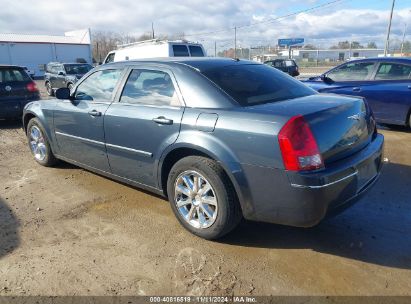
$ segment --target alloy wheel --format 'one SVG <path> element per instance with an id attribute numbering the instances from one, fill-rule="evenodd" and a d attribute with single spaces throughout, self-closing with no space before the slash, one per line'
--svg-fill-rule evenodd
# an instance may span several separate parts
<path id="1" fill-rule="evenodd" d="M 47 149 L 45 143 L 44 137 L 40 129 L 36 126 L 32 126 L 30 129 L 30 147 L 32 152 L 34 156 L 37 160 L 42 161 L 46 158 L 47 154 Z"/>
<path id="2" fill-rule="evenodd" d="M 185 221 L 195 228 L 200 229 L 204 229 L 210 227 L 215 222 L 218 211 L 218 201 L 213 188 L 207 179 L 198 172 L 190 170 L 182 173 L 177 177 L 175 184 L 175 189 L 174 202 L 176 205 L 178 211 Z"/>

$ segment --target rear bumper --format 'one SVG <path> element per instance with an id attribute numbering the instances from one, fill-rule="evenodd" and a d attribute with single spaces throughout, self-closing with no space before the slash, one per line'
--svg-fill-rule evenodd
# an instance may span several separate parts
<path id="1" fill-rule="evenodd" d="M 314 226 L 327 216 L 331 216 L 344 210 L 360 199 L 377 181 L 381 171 L 382 165 L 384 137 L 379 134 L 367 147 L 348 158 L 336 162 L 319 172 L 305 173 L 289 172 L 282 170 L 249 166 L 245 166 L 244 170 L 247 176 L 252 198 L 252 210 L 244 215 L 247 219 L 303 227 Z"/>
<path id="2" fill-rule="evenodd" d="M 5 118 L 17 118 L 21 117 L 23 112 L 24 106 L 28 103 L 32 101 L 33 100 L 13 100 L 9 101 L 8 100 L 4 101 L 0 101 L 0 118 L 4 119 Z"/>

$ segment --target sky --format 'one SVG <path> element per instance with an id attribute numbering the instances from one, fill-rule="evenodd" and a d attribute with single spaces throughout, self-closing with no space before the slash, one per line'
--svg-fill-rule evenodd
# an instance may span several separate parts
<path id="1" fill-rule="evenodd" d="M 88 28 L 92 31 L 111 31 L 126 34 L 140 35 L 151 30 L 151 25 L 153 21 L 156 34 L 177 35 L 184 33 L 187 39 L 203 43 L 209 50 L 216 43 L 218 50 L 234 46 L 234 27 L 238 27 L 237 40 L 239 47 L 245 47 L 275 44 L 278 38 L 302 37 L 307 42 L 324 48 L 343 40 L 359 41 L 365 44 L 372 41 L 376 42 L 379 47 L 383 47 L 392 0 L 340 0 L 336 3 L 309 11 L 301 12 L 333 0 L 219 0 L 215 1 L 199 0 L 90 0 L 78 2 L 55 0 L 0 0 L 0 33 L 49 34 L 61 35 L 66 31 Z M 401 41 L 405 24 L 409 24 L 406 33 L 409 40 L 411 40 L 411 0 L 396 0 L 392 29 L 392 43 Z M 300 12 L 287 18 L 282 16 Z"/>

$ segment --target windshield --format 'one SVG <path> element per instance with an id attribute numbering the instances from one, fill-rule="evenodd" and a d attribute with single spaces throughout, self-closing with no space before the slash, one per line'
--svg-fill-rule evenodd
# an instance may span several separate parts
<path id="1" fill-rule="evenodd" d="M 81 75 L 85 74 L 92 69 L 92 66 L 88 64 L 65 64 L 64 67 L 66 71 L 66 74 L 70 75 L 81 74 Z"/>
<path id="2" fill-rule="evenodd" d="M 301 97 L 316 94 L 316 92 L 303 84 L 299 81 L 294 79 L 283 73 L 266 65 L 260 64 L 251 64 L 245 65 L 227 66 L 223 68 L 219 68 L 208 70 L 202 73 L 211 80 L 241 105 L 244 106 L 273 102 Z"/>

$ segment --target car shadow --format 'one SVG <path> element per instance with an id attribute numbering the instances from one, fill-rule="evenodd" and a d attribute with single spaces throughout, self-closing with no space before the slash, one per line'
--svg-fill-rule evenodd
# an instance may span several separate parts
<path id="1" fill-rule="evenodd" d="M 17 218 L 7 203 L 4 199 L 0 197 L 0 260 L 4 256 L 12 252 L 19 246 L 20 242 L 19 232 L 18 230 L 19 226 L 19 222 Z"/>
<path id="2" fill-rule="evenodd" d="M 410 128 L 406 126 L 394 125 L 382 124 L 378 124 L 378 129 L 390 131 L 402 132 L 406 133 L 410 133 L 411 131 L 411 129 Z"/>
<path id="3" fill-rule="evenodd" d="M 386 164 L 379 180 L 366 196 L 355 205 L 336 217 L 324 220 L 320 225 L 307 229 L 282 226 L 278 225 L 245 221 L 233 232 L 219 241 L 239 246 L 280 249 L 311 249 L 318 252 L 335 255 L 364 262 L 403 269 L 411 269 L 411 190 L 411 167 L 397 164 Z"/>
<path id="4" fill-rule="evenodd" d="M 1 120 L 0 118 L 0 129 L 21 129 L 22 127 L 22 121 L 20 119 L 10 120 Z"/>

